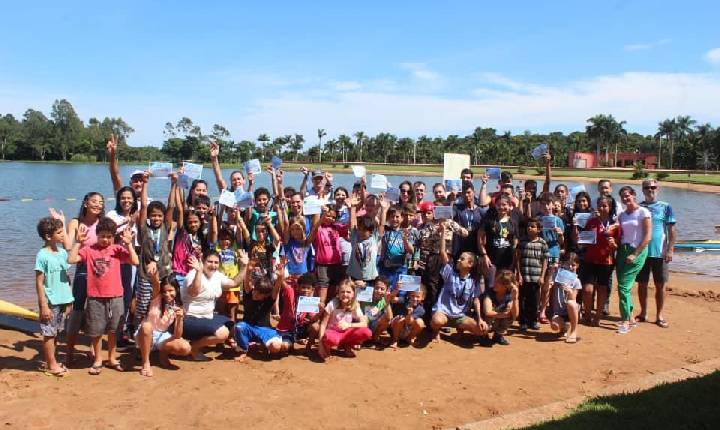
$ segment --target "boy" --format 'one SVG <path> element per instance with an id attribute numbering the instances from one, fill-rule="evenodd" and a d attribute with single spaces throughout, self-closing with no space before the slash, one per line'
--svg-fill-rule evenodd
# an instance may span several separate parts
<path id="1" fill-rule="evenodd" d="M 320 321 L 323 315 L 323 307 L 319 305 L 318 312 L 314 313 L 306 312 L 296 313 L 295 318 L 294 337 L 294 341 L 298 341 L 307 345 L 305 351 L 308 355 L 312 346 L 319 333 L 319 327 Z M 316 275 L 311 272 L 307 272 L 298 278 L 298 284 L 299 296 L 312 297 L 316 287 L 317 281 Z M 283 342 L 285 342 L 284 335 Z"/>
<path id="2" fill-rule="evenodd" d="M 492 289 L 488 291 L 483 300 L 483 308 L 485 316 L 491 326 L 491 329 L 494 333 L 492 338 L 494 343 L 505 346 L 510 344 L 504 335 L 514 319 L 518 316 L 519 311 L 518 298 L 518 288 L 514 281 L 512 272 L 509 270 L 500 270 L 493 283 Z"/>
<path id="3" fill-rule="evenodd" d="M 274 228 L 276 228 L 278 222 L 277 213 L 268 206 L 270 201 L 270 192 L 265 187 L 261 187 L 254 191 L 254 207 L 253 207 L 246 211 L 246 218 L 245 222 L 251 235 L 251 240 L 257 240 L 256 231 L 255 227 L 259 224 L 265 224 L 268 218 Z"/>
<path id="4" fill-rule="evenodd" d="M 87 275 L 86 333 L 91 339 L 94 361 L 87 373 L 98 376 L 102 369 L 102 336 L 107 333 L 108 351 L 108 367 L 120 372 L 124 370 L 115 356 L 117 334 L 122 328 L 122 319 L 124 311 L 123 294 L 120 271 L 120 264 L 139 265 L 139 260 L 132 243 L 133 237 L 130 229 L 126 229 L 121 233 L 122 245 L 114 244 L 115 234 L 117 227 L 115 222 L 107 217 L 102 217 L 96 225 L 97 244 L 91 246 L 83 247 L 78 250 L 78 246 L 73 246 L 67 261 L 71 264 L 82 262 L 87 266 Z M 81 226 L 78 230 L 76 242 L 82 244 L 87 240 L 87 230 Z"/>
<path id="5" fill-rule="evenodd" d="M 403 274 L 407 274 L 406 256 L 414 254 L 414 243 L 418 231 L 410 228 L 402 228 L 403 218 L 401 208 L 397 206 L 393 206 L 388 209 L 384 218 L 388 221 L 382 236 L 381 247 L 380 274 L 388 278 L 390 289 L 394 291 L 399 275 Z"/>
<path id="6" fill-rule="evenodd" d="M 64 243 L 65 230 L 63 220 L 46 217 L 40 220 L 37 225 L 37 232 L 45 244 L 37 254 L 35 266 L 36 282 L 36 287 L 40 312 L 40 330 L 43 337 L 43 352 L 45 359 L 47 373 L 53 376 L 62 377 L 68 374 L 67 368 L 57 362 L 55 355 L 56 335 L 63 330 L 65 316 L 69 306 L 74 300 L 67 272 L 70 266 L 67 260 L 68 254 L 66 250 L 58 245 Z M 73 247 L 80 247 L 77 243 Z"/>
<path id="7" fill-rule="evenodd" d="M 527 237 L 521 240 L 519 245 L 515 252 L 515 266 L 520 288 L 520 309 L 519 320 L 521 333 L 526 331 L 529 327 L 536 331 L 540 329 L 537 319 L 538 304 L 540 285 L 544 281 L 548 263 L 549 251 L 547 244 L 539 235 L 542 223 L 536 219 L 531 219 L 527 221 L 526 233 Z"/>
<path id="8" fill-rule="evenodd" d="M 421 284 L 420 289 L 416 291 L 409 292 L 406 297 L 406 302 L 404 312 L 394 317 L 391 322 L 392 330 L 392 341 L 391 348 L 396 348 L 398 341 L 402 340 L 407 342 L 410 345 L 414 346 L 416 337 L 422 332 L 426 326 L 424 321 L 425 311 L 423 304 L 425 297 L 425 286 Z"/>
<path id="9" fill-rule="evenodd" d="M 244 285 L 243 304 L 244 308 L 243 320 L 236 325 L 235 330 L 236 348 L 238 355 L 234 360 L 245 361 L 250 342 L 257 342 L 265 346 L 269 354 L 276 354 L 282 351 L 282 340 L 278 333 L 270 324 L 270 316 L 279 294 L 280 289 L 284 282 L 284 264 L 280 263 L 276 268 L 276 280 L 274 284 L 270 281 L 270 276 L 264 276 L 252 281 L 252 266 L 257 262 L 251 259 L 251 267 L 246 277 Z"/>
<path id="10" fill-rule="evenodd" d="M 380 335 L 386 331 L 390 323 L 392 316 L 390 305 L 387 301 L 386 295 L 389 287 L 389 282 L 387 278 L 381 275 L 376 278 L 374 284 L 372 300 L 370 302 L 358 301 L 360 305 L 361 310 L 368 320 L 368 327 L 372 332 L 372 342 L 377 343 L 379 342 Z M 355 281 L 356 291 L 366 286 L 364 281 Z"/>
<path id="11" fill-rule="evenodd" d="M 577 329 L 579 317 L 579 305 L 577 301 L 577 292 L 582 289 L 581 283 L 576 274 L 571 281 L 567 282 L 554 282 L 552 300 L 553 315 L 551 323 L 551 328 L 559 334 L 562 332 L 566 343 L 576 343 L 579 338 L 577 336 Z M 579 257 L 574 253 L 570 252 L 563 258 L 562 268 L 569 272 L 576 273 L 579 266 Z"/>
<path id="12" fill-rule="evenodd" d="M 382 231 L 378 235 L 374 219 L 370 216 L 366 215 L 358 218 L 357 213 L 359 201 L 356 197 L 350 198 L 351 212 L 350 226 L 351 248 L 350 263 L 348 267 L 348 274 L 351 279 L 356 280 L 363 280 L 367 282 L 374 280 L 378 275 L 378 269 L 376 264 L 379 248 L 379 237 Z M 385 211 L 380 212 L 380 226 L 383 226 L 385 221 Z"/>
<path id="13" fill-rule="evenodd" d="M 557 270 L 560 256 L 560 251 L 564 245 L 564 234 L 565 226 L 561 219 L 553 214 L 554 205 L 558 198 L 549 192 L 543 192 L 540 197 L 540 211 L 539 215 L 542 225 L 541 236 L 547 244 L 549 254 L 547 268 L 544 281 L 541 286 L 541 298 L 539 319 L 541 323 L 546 324 L 550 322 L 545 314 L 548 306 L 549 298 L 549 290 Z"/>

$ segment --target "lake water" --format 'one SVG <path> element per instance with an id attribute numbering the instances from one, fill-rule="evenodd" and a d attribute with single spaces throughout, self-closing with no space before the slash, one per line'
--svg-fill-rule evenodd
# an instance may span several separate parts
<path id="1" fill-rule="evenodd" d="M 0 225 L 0 256 L 3 262 L 0 280 L 0 299 L 35 308 L 36 302 L 33 271 L 35 255 L 42 243 L 35 230 L 37 219 L 47 215 L 47 208 L 52 207 L 64 211 L 68 219 L 77 215 L 83 195 L 90 191 L 98 191 L 106 197 L 106 212 L 115 206 L 107 165 L 51 164 L 9 162 L 0 164 L 0 198 L 8 200 L 0 202 L 2 221 Z M 661 190 L 660 199 L 667 201 L 673 206 L 678 220 L 679 239 L 700 239 L 715 238 L 714 225 L 720 224 L 720 195 L 715 193 L 702 193 L 667 187 Z M 677 252 L 671 266 L 672 270 L 720 276 L 720 253 Z M 150 184 L 150 196 L 165 201 L 169 188 L 169 180 L 153 179 Z M 430 188 L 441 177 L 403 177 L 388 175 L 389 181 L 396 186 L 403 180 L 423 180 Z M 351 174 L 335 174 L 335 183 L 350 189 L 355 179 Z M 302 175 L 298 172 L 286 172 L 285 184 L 299 187 Z M 205 168 L 202 175 L 209 183 L 211 195 L 218 196 L 211 169 Z M 132 170 L 147 166 L 121 166 L 122 178 L 127 181 Z M 269 176 L 261 173 L 256 186 L 269 187 Z M 594 198 L 596 193 L 594 182 L 587 182 L 586 187 Z M 223 175 L 227 179 L 232 169 L 223 169 Z M 618 183 L 614 185 L 615 192 L 624 184 Z M 643 196 L 639 186 L 635 186 L 639 196 Z M 579 182 L 565 182 L 572 186 Z"/>

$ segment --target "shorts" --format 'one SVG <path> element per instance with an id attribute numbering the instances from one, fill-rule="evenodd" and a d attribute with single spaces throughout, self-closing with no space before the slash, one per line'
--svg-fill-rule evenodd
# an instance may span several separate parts
<path id="1" fill-rule="evenodd" d="M 346 273 L 344 266 L 337 264 L 330 265 L 324 264 L 316 264 L 317 286 L 321 288 L 335 287 L 345 277 Z"/>
<path id="2" fill-rule="evenodd" d="M 124 302 L 123 297 L 103 298 L 98 298 L 88 297 L 85 311 L 86 323 L 86 327 L 85 334 L 91 337 L 96 337 L 111 333 L 116 333 L 121 331 L 124 318 Z"/>
<path id="3" fill-rule="evenodd" d="M 164 331 L 159 331 L 153 330 L 151 340 L 151 351 L 156 351 L 160 350 L 165 343 L 171 339 L 173 335 L 168 331 L 162 332 Z M 136 341 L 136 345 L 140 343 L 138 337 L 140 328 L 135 333 L 134 337 Z"/>
<path id="4" fill-rule="evenodd" d="M 239 304 L 240 302 L 240 293 L 239 289 L 238 291 L 229 290 L 223 292 L 223 297 L 222 295 L 223 300 L 226 304 L 233 305 Z"/>
<path id="5" fill-rule="evenodd" d="M 453 328 L 457 328 L 460 325 L 467 319 L 470 318 L 466 315 L 464 315 L 457 317 L 446 316 L 447 318 L 447 322 L 445 325 Z"/>
<path id="6" fill-rule="evenodd" d="M 149 280 L 143 278 L 139 278 L 136 284 L 135 293 L 136 302 L 135 304 L 134 321 L 136 326 L 140 326 L 142 321 L 148 313 L 150 303 L 152 298 L 153 287 Z"/>
<path id="7" fill-rule="evenodd" d="M 582 262 L 579 272 L 579 277 L 583 286 L 586 284 L 591 284 L 595 286 L 599 285 L 608 287 L 611 281 L 613 270 L 614 272 L 614 265 L 608 265 Z"/>
<path id="8" fill-rule="evenodd" d="M 288 343 L 288 344 L 292 345 L 295 343 L 296 339 L 295 333 L 291 332 L 282 332 L 278 331 L 278 335 L 281 337 L 281 341 L 284 343 Z"/>
<path id="9" fill-rule="evenodd" d="M 50 320 L 46 322 L 40 321 L 40 331 L 42 336 L 47 337 L 55 337 L 64 330 L 65 318 L 65 314 L 66 304 L 59 305 L 48 305 L 52 315 Z"/>
<path id="10" fill-rule="evenodd" d="M 658 257 L 647 257 L 644 265 L 636 277 L 637 282 L 645 283 L 649 282 L 651 271 L 654 282 L 658 284 L 666 284 L 669 280 L 669 271 L 668 269 L 669 265 L 665 262 L 664 258 Z"/>
<path id="11" fill-rule="evenodd" d="M 214 336 L 218 329 L 222 328 L 224 326 L 231 330 L 234 323 L 227 316 L 216 314 L 211 318 L 200 318 L 192 316 L 187 316 L 184 318 L 183 329 L 183 333 L 182 337 L 189 341 L 195 341 L 210 336 Z"/>
<path id="12" fill-rule="evenodd" d="M 270 327 L 256 326 L 248 324 L 244 322 L 239 322 L 235 328 L 235 337 L 238 348 L 244 351 L 248 351 L 249 346 L 251 342 L 257 342 L 267 347 L 273 339 L 280 339 L 280 336 L 276 330 Z"/>

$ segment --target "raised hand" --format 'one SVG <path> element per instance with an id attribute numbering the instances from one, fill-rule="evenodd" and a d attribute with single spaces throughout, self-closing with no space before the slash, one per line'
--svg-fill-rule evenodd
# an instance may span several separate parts
<path id="1" fill-rule="evenodd" d="M 118 139 L 116 134 L 112 133 L 109 140 L 107 142 L 106 150 L 108 155 L 114 157 L 116 153 L 118 144 Z"/>
<path id="2" fill-rule="evenodd" d="M 213 159 L 217 159 L 220 151 L 220 148 L 217 142 L 211 142 L 210 147 L 210 158 Z"/>
<path id="3" fill-rule="evenodd" d="M 240 248 L 237 252 L 237 260 L 240 266 L 247 266 L 249 263 L 249 258 L 248 254 L 245 250 L 241 249 Z"/>
<path id="4" fill-rule="evenodd" d="M 77 229 L 76 231 L 76 235 L 75 239 L 77 243 L 83 244 L 88 238 L 88 228 L 83 224 L 79 224 Z"/>
<path id="5" fill-rule="evenodd" d="M 188 263 L 191 268 L 195 269 L 198 274 L 203 271 L 203 267 L 202 263 L 196 256 L 192 255 L 188 258 Z"/>
<path id="6" fill-rule="evenodd" d="M 62 210 L 58 212 L 53 208 L 48 208 L 49 213 L 52 218 L 59 220 L 62 222 L 63 226 L 65 225 L 65 218 L 64 213 Z"/>
<path id="7" fill-rule="evenodd" d="M 121 239 L 124 245 L 128 246 L 132 246 L 133 238 L 133 234 L 131 230 L 131 226 L 129 225 L 122 231 L 121 235 Z"/>
<path id="8" fill-rule="evenodd" d="M 300 169 L 301 173 L 306 176 L 310 175 L 309 174 L 309 171 L 307 167 L 303 166 Z"/>

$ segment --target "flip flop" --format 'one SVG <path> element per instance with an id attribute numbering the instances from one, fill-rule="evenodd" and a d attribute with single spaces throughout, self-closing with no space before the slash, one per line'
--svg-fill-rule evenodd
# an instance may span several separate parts
<path id="1" fill-rule="evenodd" d="M 669 324 L 666 320 L 662 319 L 658 319 L 655 323 L 657 325 L 662 328 L 669 328 Z"/>
<path id="2" fill-rule="evenodd" d="M 103 368 L 103 366 L 101 365 L 92 365 L 88 370 L 88 374 L 93 375 L 91 376 L 96 376 L 100 375 Z"/>
<path id="3" fill-rule="evenodd" d="M 109 363 L 105 366 L 108 368 L 119 372 L 124 372 L 125 370 L 119 362 L 115 363 Z"/>
<path id="4" fill-rule="evenodd" d="M 51 371 L 48 369 L 43 370 L 43 373 L 48 376 L 53 376 L 59 378 L 65 377 L 65 376 L 69 375 L 69 371 L 64 365 L 60 365 L 61 369 L 57 371 Z"/>
<path id="5" fill-rule="evenodd" d="M 636 323 L 641 323 L 646 322 L 646 317 L 641 315 L 639 315 L 635 317 L 634 320 Z"/>

